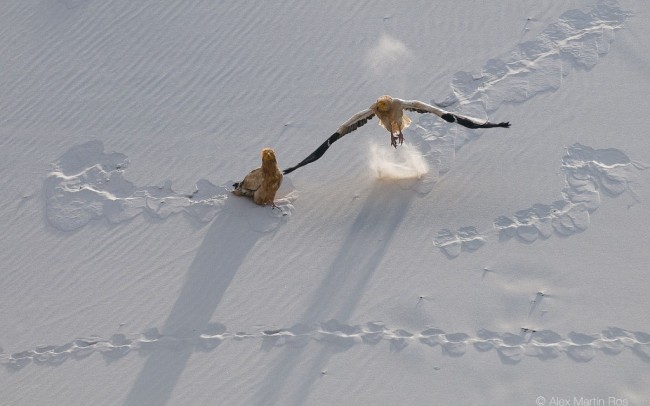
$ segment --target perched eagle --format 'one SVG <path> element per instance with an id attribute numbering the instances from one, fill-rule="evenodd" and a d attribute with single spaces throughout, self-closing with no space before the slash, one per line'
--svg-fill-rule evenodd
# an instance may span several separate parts
<path id="1" fill-rule="evenodd" d="M 252 197 L 255 203 L 259 205 L 274 204 L 275 195 L 281 184 L 283 176 L 278 167 L 274 151 L 270 148 L 264 148 L 261 153 L 262 157 L 262 164 L 260 168 L 256 168 L 246 175 L 243 181 L 234 184 L 233 194 L 240 196 L 245 196 Z"/>
<path id="2" fill-rule="evenodd" d="M 476 128 L 511 127 L 509 122 L 494 123 L 460 114 L 449 112 L 437 107 L 415 100 L 404 100 L 385 95 L 378 98 L 376 102 L 367 109 L 357 113 L 339 127 L 336 132 L 332 135 L 317 149 L 305 159 L 293 167 L 285 169 L 282 173 L 287 174 L 305 165 L 315 161 L 323 155 L 330 145 L 340 138 L 362 126 L 375 116 L 379 118 L 379 124 L 390 132 L 391 140 L 391 145 L 397 148 L 397 143 L 403 144 L 403 137 L 402 130 L 408 127 L 411 122 L 410 118 L 404 114 L 404 110 L 413 111 L 420 113 L 433 113 L 448 122 L 455 122 L 468 128 Z"/>

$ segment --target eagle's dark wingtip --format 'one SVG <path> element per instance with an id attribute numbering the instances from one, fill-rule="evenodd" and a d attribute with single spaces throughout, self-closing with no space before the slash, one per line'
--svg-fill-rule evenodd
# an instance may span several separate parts
<path id="1" fill-rule="evenodd" d="M 502 122 L 498 124 L 499 127 L 510 128 L 511 126 L 510 122 Z"/>
<path id="2" fill-rule="evenodd" d="M 448 122 L 452 122 L 456 121 L 456 119 L 453 114 L 448 113 L 446 113 L 442 115 L 441 118 Z"/>
<path id="3" fill-rule="evenodd" d="M 338 140 L 341 136 L 340 132 L 336 132 L 330 136 L 330 137 L 305 159 L 296 165 L 292 167 L 283 170 L 283 175 L 288 174 L 299 168 L 317 160 L 325 153 L 332 143 Z"/>

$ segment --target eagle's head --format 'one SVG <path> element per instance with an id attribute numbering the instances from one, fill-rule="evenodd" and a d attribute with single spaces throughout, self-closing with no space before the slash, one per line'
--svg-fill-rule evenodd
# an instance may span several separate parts
<path id="1" fill-rule="evenodd" d="M 377 107 L 378 110 L 382 112 L 386 112 L 389 110 L 393 100 L 391 96 L 385 95 L 378 98 L 376 103 Z"/>
<path id="2" fill-rule="evenodd" d="M 262 151 L 262 161 L 265 162 L 276 162 L 276 157 L 274 152 L 273 149 L 269 148 L 264 148 Z"/>

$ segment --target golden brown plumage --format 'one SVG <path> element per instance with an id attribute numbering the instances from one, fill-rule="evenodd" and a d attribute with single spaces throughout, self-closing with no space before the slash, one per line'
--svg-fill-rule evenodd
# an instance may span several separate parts
<path id="1" fill-rule="evenodd" d="M 281 184 L 283 176 L 278 167 L 274 151 L 270 148 L 264 148 L 262 151 L 262 166 L 253 170 L 239 183 L 234 184 L 235 188 L 233 191 L 234 195 L 252 197 L 255 203 L 259 205 L 274 204 L 275 195 Z"/>

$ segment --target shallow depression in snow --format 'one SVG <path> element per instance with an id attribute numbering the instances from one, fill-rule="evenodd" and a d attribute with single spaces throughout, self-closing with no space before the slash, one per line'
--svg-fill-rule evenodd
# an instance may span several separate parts
<path id="1" fill-rule="evenodd" d="M 258 207 L 244 199 L 234 199 L 230 192 L 232 180 L 217 186 L 204 178 L 197 182 L 192 193 L 179 193 L 173 190 L 169 181 L 155 186 L 138 187 L 126 179 L 125 174 L 129 162 L 126 156 L 121 153 L 105 153 L 103 144 L 98 141 L 91 141 L 84 144 L 73 147 L 61 156 L 59 160 L 53 164 L 54 169 L 45 182 L 46 215 L 51 225 L 62 231 L 71 231 L 82 227 L 94 220 L 105 219 L 112 224 L 124 222 L 142 214 L 158 219 L 164 219 L 172 215 L 182 213 L 202 223 L 207 223 L 223 210 L 233 210 L 237 213 L 243 211 L 251 228 L 256 231 L 265 232 L 274 229 L 291 215 L 293 208 L 292 202 L 296 199 L 296 192 L 290 193 L 276 202 L 277 207 Z M 286 180 L 281 191 L 292 189 L 291 182 Z"/>

